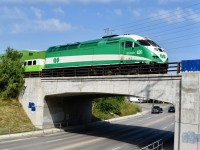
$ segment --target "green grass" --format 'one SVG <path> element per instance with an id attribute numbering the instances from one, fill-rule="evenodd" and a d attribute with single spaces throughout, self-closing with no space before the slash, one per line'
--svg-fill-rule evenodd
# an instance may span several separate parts
<path id="1" fill-rule="evenodd" d="M 124 101 L 120 106 L 120 116 L 125 116 L 135 114 L 142 111 L 141 110 L 141 109 L 137 104 L 129 102 Z"/>
<path id="2" fill-rule="evenodd" d="M 93 121 L 105 120 L 122 116 L 132 115 L 137 113 L 142 111 L 141 110 L 141 109 L 137 104 L 128 102 L 124 100 L 124 97 L 109 97 L 107 98 L 102 98 L 96 99 L 93 103 L 92 111 Z"/>
<path id="3" fill-rule="evenodd" d="M 0 135 L 4 134 L 15 133 L 23 132 L 28 131 L 32 131 L 34 128 L 30 120 L 26 114 L 20 103 L 18 102 L 19 101 L 14 99 L 10 100 L 4 100 L 0 99 Z"/>

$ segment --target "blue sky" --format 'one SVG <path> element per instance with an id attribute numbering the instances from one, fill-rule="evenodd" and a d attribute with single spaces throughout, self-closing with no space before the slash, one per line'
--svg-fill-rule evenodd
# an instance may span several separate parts
<path id="1" fill-rule="evenodd" d="M 171 62 L 192 59 L 200 59 L 200 4 L 199 0 L 0 0 L 0 53 L 3 53 L 8 46 L 18 50 L 28 49 L 41 50 L 46 50 L 49 46 L 58 45 L 69 43 L 85 41 L 100 38 L 106 34 L 104 30 L 105 28 L 109 28 L 112 34 L 136 34 L 149 37 L 165 49 L 169 56 L 169 61 Z"/>

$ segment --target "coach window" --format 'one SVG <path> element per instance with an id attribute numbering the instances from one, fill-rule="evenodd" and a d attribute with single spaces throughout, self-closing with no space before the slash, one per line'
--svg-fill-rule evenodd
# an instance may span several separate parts
<path id="1" fill-rule="evenodd" d="M 132 42 L 127 41 L 125 47 L 127 48 L 131 48 L 132 46 Z"/>
<path id="2" fill-rule="evenodd" d="M 32 61 L 28 61 L 28 66 L 32 65 Z"/>
<path id="3" fill-rule="evenodd" d="M 24 62 L 24 66 L 28 65 L 27 64 L 27 62 Z"/>
<path id="4" fill-rule="evenodd" d="M 33 65 L 36 65 L 36 60 L 34 60 L 33 63 Z"/>
<path id="5" fill-rule="evenodd" d="M 121 48 L 124 48 L 124 42 L 121 43 Z"/>

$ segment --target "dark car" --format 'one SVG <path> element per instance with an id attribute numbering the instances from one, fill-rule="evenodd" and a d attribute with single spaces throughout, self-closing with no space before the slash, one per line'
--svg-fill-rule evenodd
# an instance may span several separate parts
<path id="1" fill-rule="evenodd" d="M 160 107 L 160 113 L 164 112 L 163 111 L 163 108 Z"/>
<path id="2" fill-rule="evenodd" d="M 153 106 L 151 110 L 151 113 L 162 113 L 163 111 L 163 109 L 159 106 Z"/>
<path id="3" fill-rule="evenodd" d="M 175 112 L 175 107 L 174 106 L 170 106 L 168 109 L 169 114 L 171 112 Z"/>

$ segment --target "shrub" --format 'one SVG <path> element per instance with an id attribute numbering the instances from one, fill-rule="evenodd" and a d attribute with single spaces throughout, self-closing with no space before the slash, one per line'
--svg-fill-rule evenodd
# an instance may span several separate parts
<path id="1" fill-rule="evenodd" d="M 121 96 L 117 96 L 119 97 L 112 97 L 100 98 L 96 99 L 93 101 L 92 110 L 94 120 L 103 120 L 112 118 L 118 116 L 122 116 L 134 114 L 141 111 L 141 109 L 135 104 L 125 101 L 125 98 Z"/>

